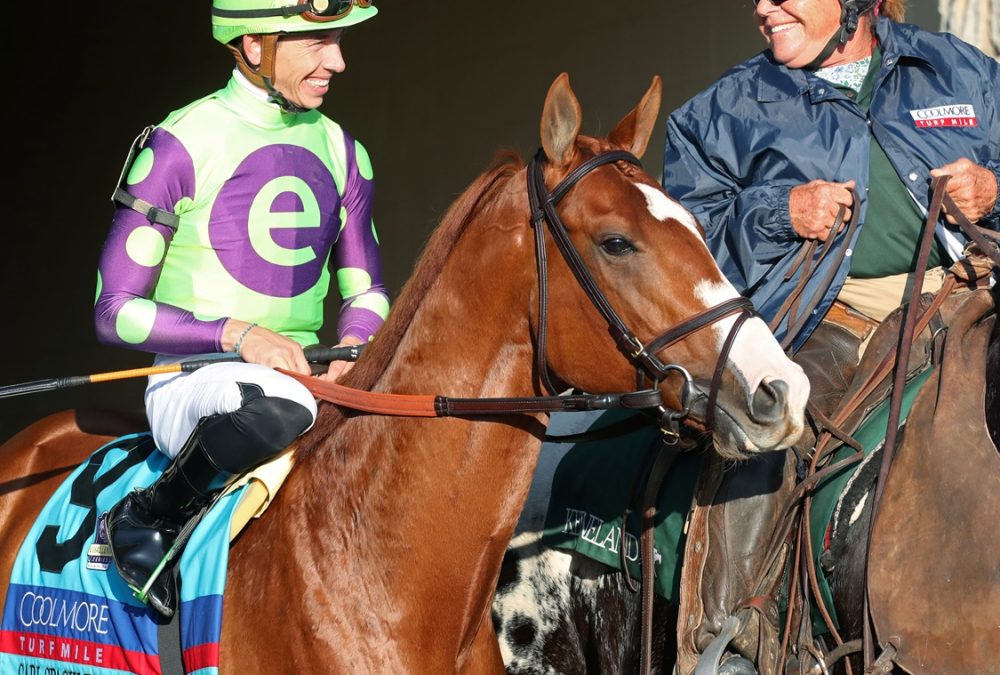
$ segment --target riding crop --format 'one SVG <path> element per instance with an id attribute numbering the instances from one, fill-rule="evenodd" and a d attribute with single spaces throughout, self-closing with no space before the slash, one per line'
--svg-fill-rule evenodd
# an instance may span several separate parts
<path id="1" fill-rule="evenodd" d="M 241 360 L 240 355 L 233 353 L 228 353 L 215 357 L 199 359 L 166 365 L 131 369 L 86 375 L 60 377 L 4 386 L 0 387 L 0 399 L 39 392 L 61 390 L 81 385 L 177 372 L 191 372 L 207 365 Z M 332 361 L 356 361 L 366 345 L 359 344 L 340 347 L 327 347 L 323 345 L 314 345 L 304 348 L 304 356 L 309 363 L 328 363 Z"/>

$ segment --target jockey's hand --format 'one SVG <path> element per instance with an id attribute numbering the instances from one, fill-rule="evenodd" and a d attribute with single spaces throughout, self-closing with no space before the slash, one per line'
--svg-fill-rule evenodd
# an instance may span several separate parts
<path id="1" fill-rule="evenodd" d="M 850 220 L 853 203 L 853 190 L 856 184 L 853 180 L 842 183 L 814 180 L 791 189 L 789 199 L 789 211 L 792 228 L 801 238 L 818 240 L 824 242 L 829 238 L 841 206 L 846 207 L 841 228 Z"/>
<path id="2" fill-rule="evenodd" d="M 273 368 L 279 368 L 309 376 L 311 371 L 304 354 L 302 346 L 293 340 L 261 326 L 255 326 L 245 336 L 241 345 L 240 354 L 245 362 L 258 364 Z M 229 319 L 223 329 L 222 347 L 227 351 L 233 351 L 238 338 L 250 324 L 236 319 Z"/>
<path id="3" fill-rule="evenodd" d="M 947 193 L 970 222 L 975 223 L 992 210 L 997 201 L 998 193 L 998 182 L 994 173 L 966 158 L 961 159 L 930 171 L 932 177 L 946 175 L 950 176 L 945 189 Z M 956 224 L 954 216 L 945 210 L 946 219 L 949 223 Z"/>
<path id="4" fill-rule="evenodd" d="M 332 361 L 329 365 L 328 371 L 319 375 L 318 378 L 330 381 L 335 381 L 348 372 L 354 365 L 354 361 Z M 352 336 L 345 336 L 341 342 L 335 346 L 339 347 L 362 344 L 364 341 L 359 338 Z"/>

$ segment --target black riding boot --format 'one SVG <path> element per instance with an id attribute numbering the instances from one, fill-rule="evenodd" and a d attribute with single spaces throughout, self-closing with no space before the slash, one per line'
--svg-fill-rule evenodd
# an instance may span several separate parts
<path id="1" fill-rule="evenodd" d="M 225 489 L 244 474 L 278 455 L 313 422 L 312 413 L 302 405 L 289 399 L 265 396 L 257 384 L 237 383 L 241 391 L 243 404 L 238 410 L 201 419 L 172 464 L 149 488 L 135 490 L 110 510 L 104 520 L 114 563 L 124 580 L 137 592 L 137 597 L 148 602 L 163 615 L 171 617 L 176 609 L 177 597 L 172 565 L 178 558 L 184 541 L 177 541 L 182 529 Z M 144 597 L 142 591 L 148 583 L 149 587 Z"/>
<path id="2" fill-rule="evenodd" d="M 202 436 L 203 427 L 215 419 L 211 417 L 201 420 L 171 465 L 149 488 L 134 490 L 108 512 L 105 518 L 105 526 L 114 562 L 122 577 L 141 600 L 147 601 L 159 612 L 167 617 L 173 616 L 177 602 L 176 584 L 172 572 L 172 563 L 179 558 L 180 551 L 171 551 L 183 527 L 197 515 L 240 475 L 221 470 L 204 447 Z M 142 592 L 148 583 L 149 587 L 143 598 Z"/>

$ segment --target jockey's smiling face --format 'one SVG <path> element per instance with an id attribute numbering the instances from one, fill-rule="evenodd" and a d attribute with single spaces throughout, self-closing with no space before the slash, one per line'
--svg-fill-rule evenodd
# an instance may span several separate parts
<path id="1" fill-rule="evenodd" d="M 801 68 L 811 63 L 820 53 L 831 38 L 840 28 L 840 3 L 836 0 L 759 0 L 755 7 L 755 19 L 759 30 L 769 45 L 775 59 L 790 68 Z M 844 49 L 837 49 L 822 65 L 826 66 L 850 62 L 863 57 L 867 53 L 854 54 L 864 48 L 870 49 L 870 33 L 865 29 L 869 25 L 867 18 L 863 18 L 861 26 Z M 857 39 L 864 36 L 863 41 Z"/>
<path id="2" fill-rule="evenodd" d="M 332 75 L 345 71 L 346 67 L 340 43 L 343 30 L 333 30 L 282 35 L 277 44 L 274 69 L 275 75 L 273 85 L 289 102 L 305 109 L 313 109 L 319 107 L 328 91 Z M 258 36 L 247 35 L 245 39 L 244 50 L 249 60 L 256 65 L 260 63 L 260 41 Z"/>

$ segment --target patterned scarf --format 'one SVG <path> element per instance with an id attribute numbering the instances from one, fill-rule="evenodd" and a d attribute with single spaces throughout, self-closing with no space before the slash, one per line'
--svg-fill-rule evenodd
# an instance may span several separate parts
<path id="1" fill-rule="evenodd" d="M 848 88 L 855 92 L 859 92 L 870 68 L 872 57 L 868 56 L 860 60 L 850 63 L 821 68 L 815 71 L 816 76 L 836 86 Z"/>

